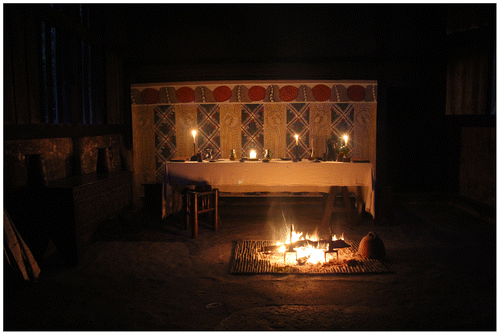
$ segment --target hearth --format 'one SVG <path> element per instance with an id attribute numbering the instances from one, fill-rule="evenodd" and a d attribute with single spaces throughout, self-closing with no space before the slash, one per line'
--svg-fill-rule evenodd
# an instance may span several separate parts
<path id="1" fill-rule="evenodd" d="M 286 241 L 267 240 L 259 241 L 240 241 L 236 242 L 234 257 L 230 273 L 237 274 L 299 273 L 306 274 L 344 274 L 367 273 L 392 273 L 395 271 L 387 260 L 363 259 L 357 253 L 359 244 L 355 241 L 345 240 L 343 234 L 338 238 L 330 233 L 329 237 L 322 239 L 317 235 L 317 230 L 312 234 L 296 232 L 291 224 L 288 229 Z"/>

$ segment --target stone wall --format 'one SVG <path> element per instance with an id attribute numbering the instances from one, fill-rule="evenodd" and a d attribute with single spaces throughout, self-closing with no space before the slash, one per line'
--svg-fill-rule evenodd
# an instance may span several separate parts
<path id="1" fill-rule="evenodd" d="M 111 166 L 112 171 L 127 170 L 131 170 L 132 164 L 131 159 L 131 155 L 124 147 L 121 134 L 111 134 L 102 136 L 86 137 L 80 138 L 74 142 L 72 138 L 53 138 L 4 141 L 4 191 L 8 192 L 20 187 L 26 186 L 27 178 L 27 169 L 25 155 L 30 154 L 42 154 L 45 166 L 47 180 L 53 180 L 60 179 L 79 174 L 92 173 L 96 171 L 97 153 L 97 148 L 102 147 L 112 147 L 114 155 Z"/>

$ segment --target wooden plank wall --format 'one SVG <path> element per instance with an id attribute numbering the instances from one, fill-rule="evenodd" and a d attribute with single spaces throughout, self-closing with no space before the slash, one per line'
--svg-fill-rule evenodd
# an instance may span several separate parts
<path id="1" fill-rule="evenodd" d="M 121 170 L 130 158 L 131 140 L 124 144 L 122 139 L 129 137 L 127 133 L 131 126 L 126 124 L 127 117 L 124 102 L 124 96 L 123 54 L 106 32 L 87 29 L 58 9 L 47 4 L 4 4 L 4 128 L 4 170 L 7 177 L 5 188 L 8 192 L 26 184 L 26 175 L 25 154 L 40 154 L 44 156 L 48 179 L 52 180 L 95 171 L 95 147 L 113 146 L 117 157 L 113 160 L 116 170 Z M 46 123 L 43 106 L 41 30 L 43 20 L 48 27 L 54 26 L 59 31 L 71 36 L 71 44 L 68 51 L 69 65 L 63 74 L 73 80 L 67 93 L 71 103 L 64 112 L 70 114 L 69 123 Z M 105 124 L 82 124 L 84 111 L 82 106 L 81 63 L 81 39 L 94 46 L 103 46 L 106 54 L 106 61 L 103 65 L 106 76 Z M 74 10 L 80 5 L 70 5 Z"/>
<path id="2" fill-rule="evenodd" d="M 124 130 L 125 117 L 124 100 L 123 60 L 112 44 L 105 44 L 105 39 L 92 31 L 84 31 L 65 17 L 55 10 L 51 10 L 47 5 L 4 5 L 4 111 L 5 139 L 12 140 L 27 138 L 40 138 L 73 136 L 98 135 Z M 41 70 L 41 30 L 40 25 L 41 19 L 75 35 L 75 41 L 81 38 L 87 39 L 89 43 L 97 45 L 105 45 L 106 59 L 105 67 L 106 75 L 106 105 L 105 110 L 107 125 L 82 126 L 82 116 L 86 111 L 82 110 L 81 101 L 81 89 L 78 83 L 78 69 L 81 61 L 74 54 L 77 50 L 77 42 L 71 56 L 73 60 L 70 70 L 75 78 L 75 84 L 70 93 L 72 102 L 71 109 L 71 124 L 56 125 L 45 123 L 42 109 Z"/>

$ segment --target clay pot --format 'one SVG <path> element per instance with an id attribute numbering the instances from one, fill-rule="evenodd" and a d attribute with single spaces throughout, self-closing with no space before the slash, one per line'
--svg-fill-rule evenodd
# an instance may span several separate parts
<path id="1" fill-rule="evenodd" d="M 359 255 L 364 258 L 375 259 L 381 259 L 385 258 L 386 254 L 385 246 L 382 240 L 374 233 L 370 232 L 362 239 L 359 245 L 358 252 Z"/>

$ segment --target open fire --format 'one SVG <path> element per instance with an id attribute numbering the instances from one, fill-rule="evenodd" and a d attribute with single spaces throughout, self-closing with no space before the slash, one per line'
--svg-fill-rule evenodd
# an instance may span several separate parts
<path id="1" fill-rule="evenodd" d="M 366 273 L 393 273 L 394 270 L 389 263 L 382 260 L 363 258 L 358 255 L 359 244 L 352 240 L 344 240 L 344 232 L 338 237 L 331 231 L 318 234 L 318 226 L 313 233 L 303 233 L 294 229 L 294 225 L 287 222 L 283 213 L 284 224 L 279 228 L 272 224 L 274 238 L 270 240 L 254 241 L 249 240 L 237 241 L 234 251 L 234 259 L 231 266 L 230 272 L 236 274 L 264 274 L 268 273 L 295 274 L 343 274 Z"/>
<path id="2" fill-rule="evenodd" d="M 317 229 L 310 236 L 308 233 L 296 232 L 292 224 L 289 229 L 289 233 L 284 241 L 278 241 L 273 245 L 263 246 L 260 252 L 261 258 L 270 260 L 272 264 L 277 266 L 310 265 L 323 264 L 329 262 L 339 262 L 339 250 L 351 247 L 344 240 L 344 233 L 338 238 L 332 234 L 326 239 L 320 239 Z"/>

